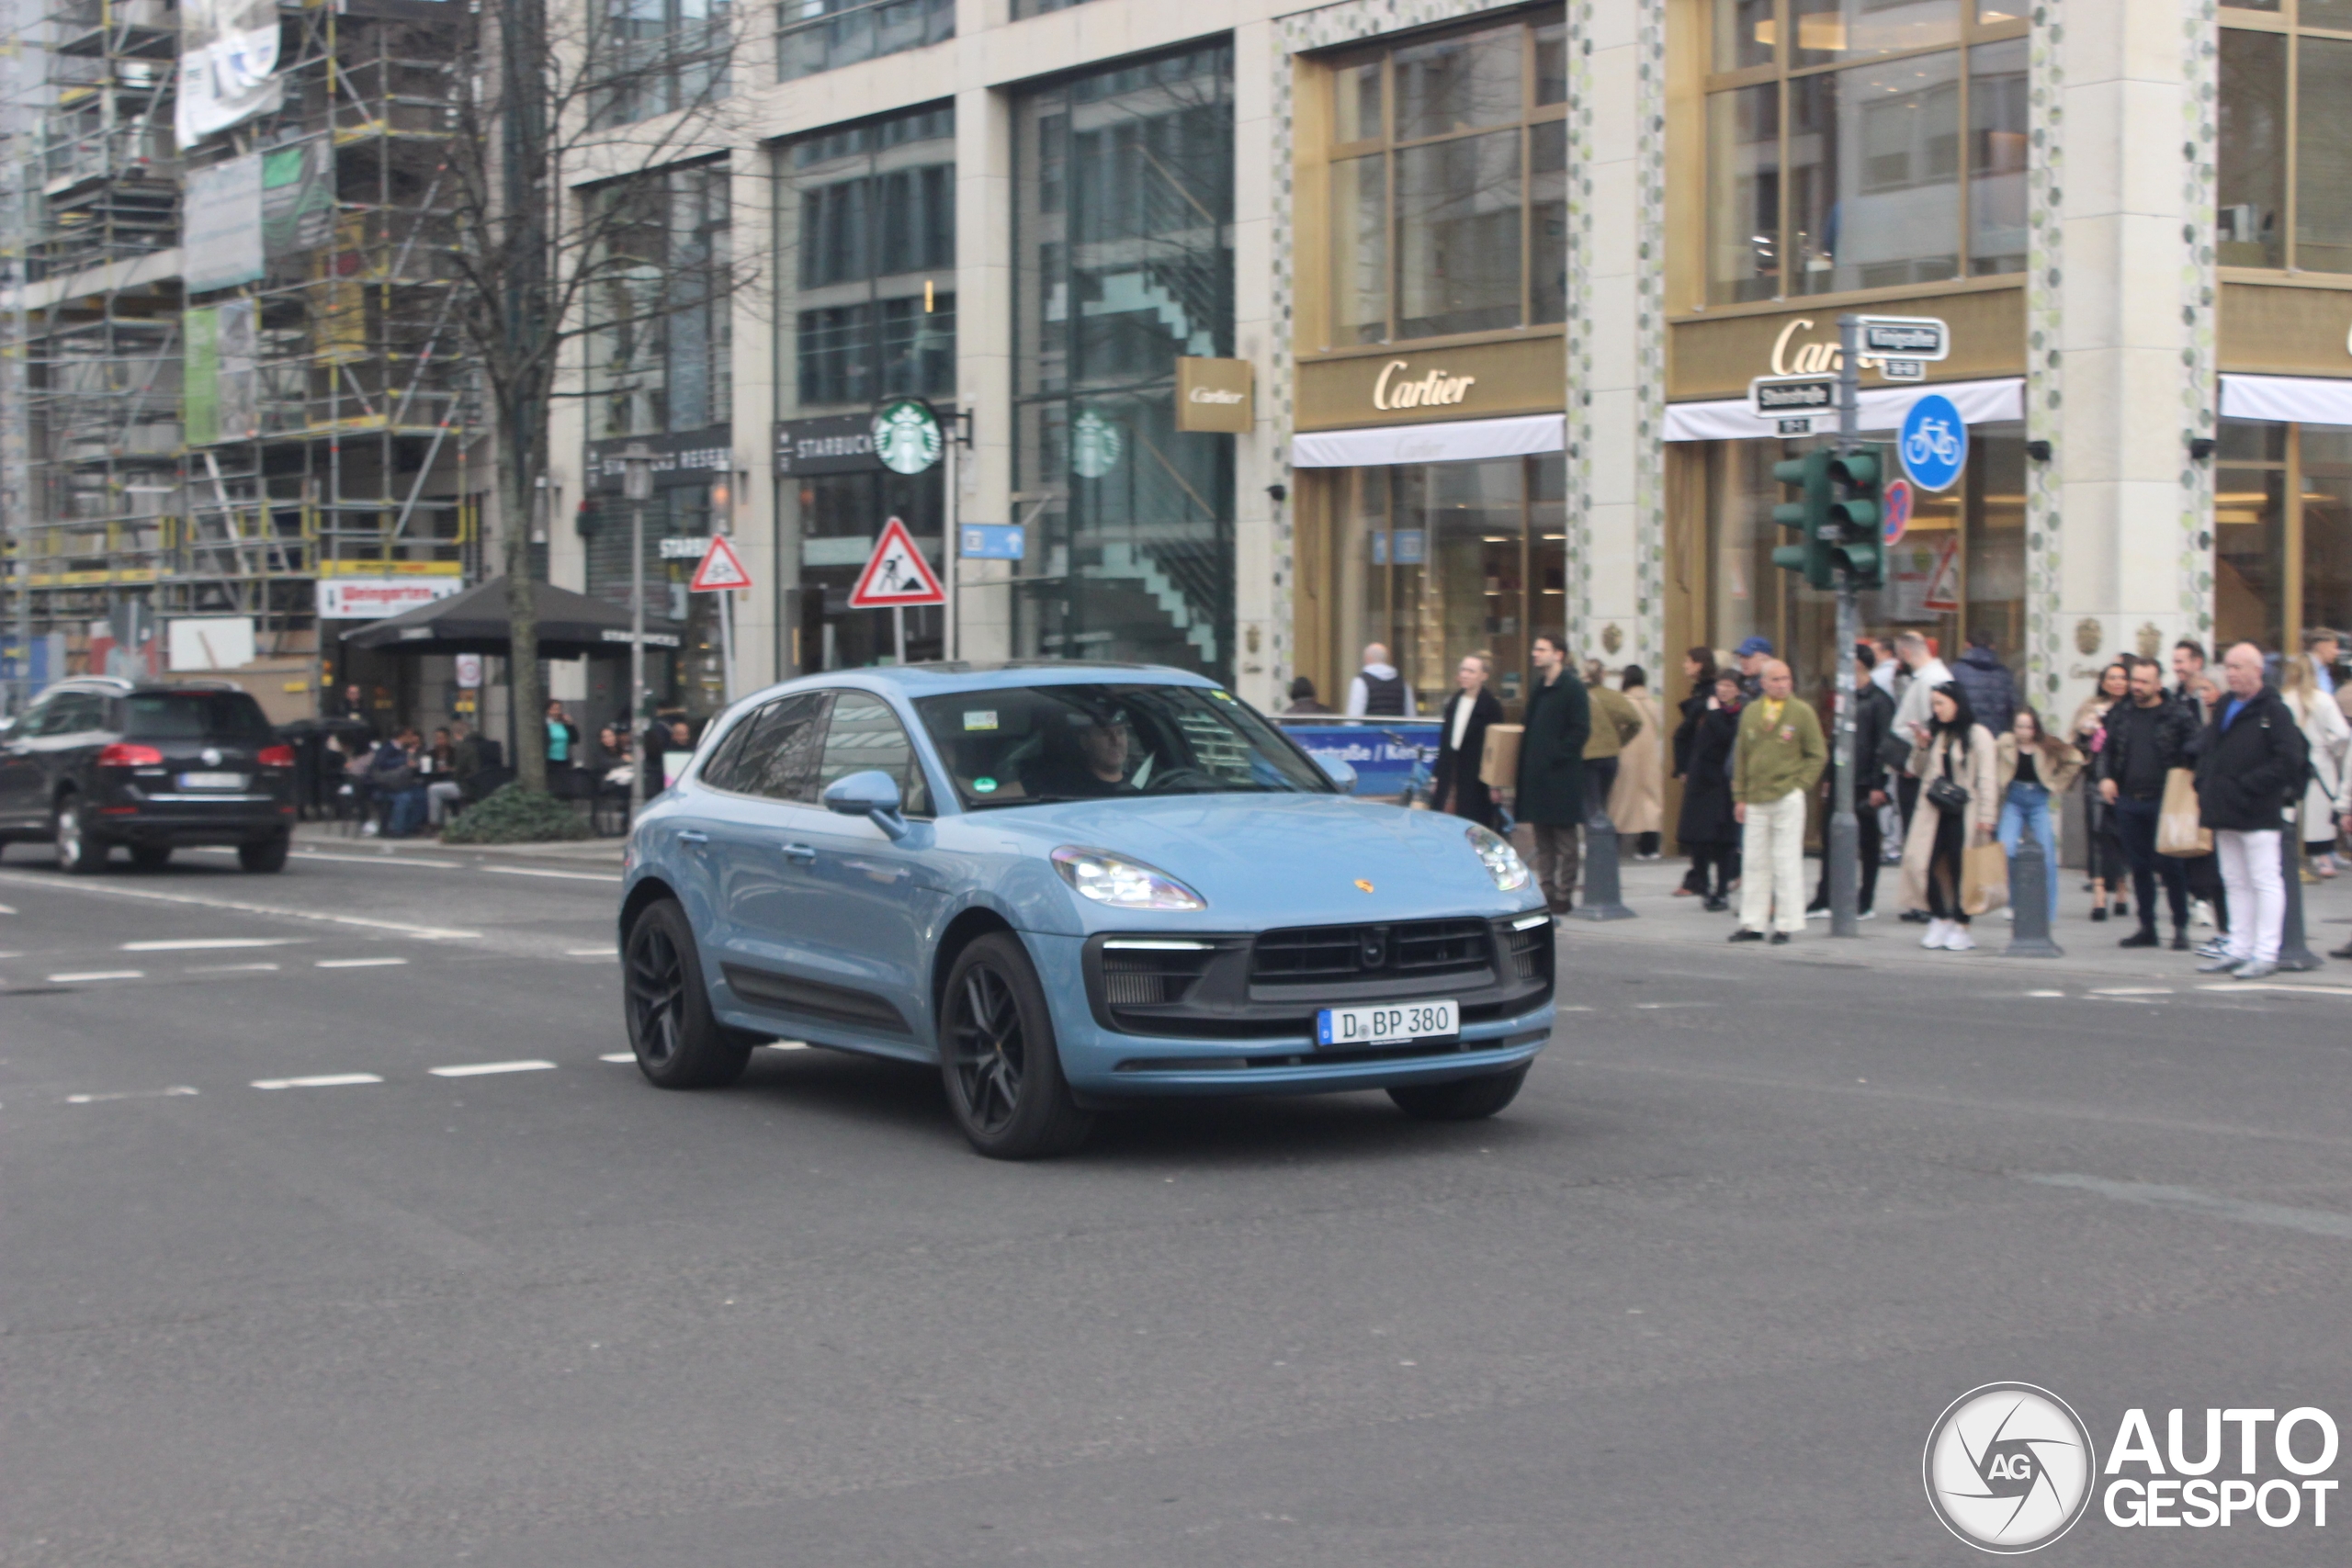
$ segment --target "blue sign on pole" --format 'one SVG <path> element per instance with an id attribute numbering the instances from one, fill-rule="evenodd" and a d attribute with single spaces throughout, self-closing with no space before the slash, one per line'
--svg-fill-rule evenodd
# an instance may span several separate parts
<path id="1" fill-rule="evenodd" d="M 1025 557 L 1025 527 L 1020 525 L 964 525 L 959 527 L 959 554 L 964 558 L 1020 560 Z"/>
<path id="2" fill-rule="evenodd" d="M 1968 445 L 1967 427 L 1955 405 L 1944 395 L 1930 393 L 1915 400 L 1902 423 L 1898 443 L 1901 463 L 1913 483 L 1925 491 L 1939 491 L 1950 489 L 1964 472 Z"/>

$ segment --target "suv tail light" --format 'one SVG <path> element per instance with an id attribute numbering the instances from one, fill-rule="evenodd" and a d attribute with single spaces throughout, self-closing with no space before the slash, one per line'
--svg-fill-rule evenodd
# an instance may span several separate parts
<path id="1" fill-rule="evenodd" d="M 262 749 L 256 755 L 256 761 L 260 766 L 290 768 L 296 764 L 297 758 L 295 750 L 290 745 L 277 744 Z"/>
<path id="2" fill-rule="evenodd" d="M 118 742 L 109 744 L 101 749 L 96 760 L 98 766 L 130 768 L 161 766 L 164 759 L 158 750 L 148 746 Z"/>

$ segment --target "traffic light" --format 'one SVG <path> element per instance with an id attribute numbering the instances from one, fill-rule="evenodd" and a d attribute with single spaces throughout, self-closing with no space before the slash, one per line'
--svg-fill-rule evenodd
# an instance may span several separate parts
<path id="1" fill-rule="evenodd" d="M 1857 589 L 1882 589 L 1884 580 L 1882 481 L 1887 467 L 1883 446 L 1865 446 L 1833 458 L 1828 467 L 1828 479 L 1834 493 L 1826 512 L 1833 565 L 1846 569 Z"/>
<path id="2" fill-rule="evenodd" d="M 1826 536 L 1833 497 L 1830 475 L 1833 455 L 1827 448 L 1815 448 L 1801 457 L 1776 462 L 1773 477 L 1781 484 L 1800 487 L 1800 500 L 1776 504 L 1772 512 L 1775 524 L 1798 530 L 1798 543 L 1775 547 L 1771 554 L 1774 566 L 1801 574 L 1815 589 L 1826 591 L 1834 586 L 1831 542 Z"/>

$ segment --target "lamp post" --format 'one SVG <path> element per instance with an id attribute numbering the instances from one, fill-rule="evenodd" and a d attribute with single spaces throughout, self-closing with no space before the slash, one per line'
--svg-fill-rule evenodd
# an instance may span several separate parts
<path id="1" fill-rule="evenodd" d="M 633 442 L 622 454 L 624 498 L 631 503 L 630 744 L 632 760 L 628 821 L 633 825 L 645 800 L 645 773 L 648 758 L 643 740 L 643 725 L 647 716 L 644 658 L 645 597 L 643 545 L 644 532 L 644 504 L 652 494 L 652 452 L 643 445 Z"/>

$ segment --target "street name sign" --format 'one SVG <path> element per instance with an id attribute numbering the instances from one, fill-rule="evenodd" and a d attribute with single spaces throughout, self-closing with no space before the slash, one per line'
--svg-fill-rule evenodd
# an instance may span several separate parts
<path id="1" fill-rule="evenodd" d="M 1759 419 L 1782 420 L 1833 413 L 1837 408 L 1838 378 L 1830 375 L 1758 377 L 1750 381 L 1749 393 L 1752 412 Z"/>
<path id="2" fill-rule="evenodd" d="M 1938 318 L 1864 315 L 1859 318 L 1860 353 L 1863 357 L 1908 361 L 1943 361 L 1949 355 L 1950 333 L 1946 321 Z"/>

